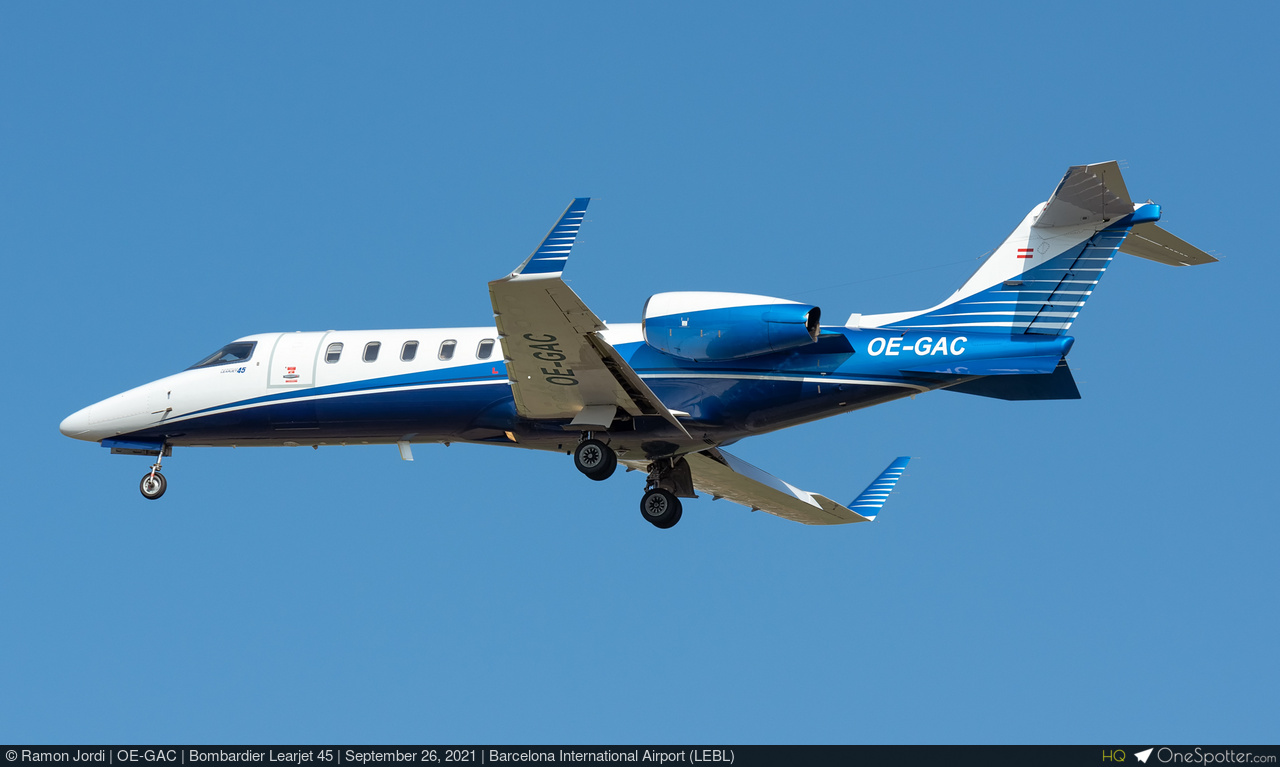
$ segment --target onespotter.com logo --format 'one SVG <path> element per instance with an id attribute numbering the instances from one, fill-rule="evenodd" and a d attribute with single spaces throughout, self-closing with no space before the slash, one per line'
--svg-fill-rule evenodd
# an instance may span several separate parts
<path id="1" fill-rule="evenodd" d="M 1131 754 L 1140 763 L 1145 765 L 1154 753 L 1155 759 L 1153 763 L 1164 764 L 1186 764 L 1201 765 L 1224 764 L 1275 764 L 1277 760 L 1276 755 L 1254 754 L 1250 752 L 1239 752 L 1229 749 L 1218 751 L 1207 751 L 1198 746 L 1190 750 L 1181 751 L 1168 747 L 1151 747 Z M 1126 761 L 1128 753 L 1121 749 L 1103 750 L 1102 758 L 1104 762 L 1118 763 Z"/>

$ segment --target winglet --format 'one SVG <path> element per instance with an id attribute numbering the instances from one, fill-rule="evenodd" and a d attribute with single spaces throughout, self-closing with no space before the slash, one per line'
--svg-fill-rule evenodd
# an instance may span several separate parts
<path id="1" fill-rule="evenodd" d="M 512 273 L 511 277 L 558 277 L 562 273 L 572 247 L 580 229 L 590 198 L 575 198 L 535 251 Z"/>
<path id="2" fill-rule="evenodd" d="M 910 459 L 909 457 L 898 457 L 855 499 L 847 506 L 850 510 L 870 520 L 874 520 L 887 500 L 889 495 L 903 474 Z"/>

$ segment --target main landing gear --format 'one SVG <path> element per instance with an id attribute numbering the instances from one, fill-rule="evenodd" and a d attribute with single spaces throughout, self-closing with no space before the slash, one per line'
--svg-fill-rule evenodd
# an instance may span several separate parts
<path id="1" fill-rule="evenodd" d="M 588 434 L 587 438 L 578 443 L 573 452 L 574 462 L 577 469 L 590 479 L 597 481 L 602 481 L 609 478 L 615 472 L 618 462 L 616 452 L 602 441 L 592 438 Z"/>
<path id="2" fill-rule="evenodd" d="M 165 492 L 167 488 L 167 482 L 165 478 L 160 472 L 164 449 L 162 448 L 155 464 L 153 464 L 149 473 L 143 477 L 140 483 L 140 490 L 144 498 L 151 500 L 159 499 Z"/>
<path id="3" fill-rule="evenodd" d="M 660 529 L 669 529 L 679 522 L 682 516 L 682 505 L 679 499 L 670 491 L 660 488 L 656 488 L 647 491 L 642 497 L 640 505 L 642 516 L 656 527 Z"/>
<path id="4" fill-rule="evenodd" d="M 682 516 L 682 505 L 679 497 L 695 497 L 691 474 L 687 460 L 682 457 L 659 459 L 650 464 L 645 492 L 640 503 L 642 517 L 659 529 L 669 529 L 679 522 Z M 618 463 L 617 453 L 607 444 L 587 432 L 572 452 L 576 468 L 591 480 L 602 481 L 610 477 L 616 470 Z"/>
<path id="5" fill-rule="evenodd" d="M 649 466 L 645 495 L 641 498 L 640 509 L 643 517 L 658 529 L 669 529 L 678 523 L 682 516 L 682 505 L 679 497 L 696 497 L 689 465 L 685 457 L 658 459 Z"/>

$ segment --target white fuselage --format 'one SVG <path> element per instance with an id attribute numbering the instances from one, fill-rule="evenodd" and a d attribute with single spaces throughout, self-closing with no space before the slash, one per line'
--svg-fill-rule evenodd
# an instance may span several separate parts
<path id="1" fill-rule="evenodd" d="M 256 344 L 248 360 L 189 369 L 134 388 L 77 411 L 60 423 L 61 433 L 78 439 L 95 442 L 127 435 L 162 424 L 172 428 L 193 417 L 255 407 L 258 399 L 298 393 L 288 401 L 301 403 L 344 396 L 334 388 L 385 379 L 394 390 L 476 386 L 497 387 L 508 397 L 510 385 L 496 329 L 492 327 L 399 329 L 254 334 L 236 340 Z M 425 382 L 408 387 L 394 384 L 397 378 L 488 365 L 490 377 L 467 381 Z M 640 325 L 620 325 L 603 334 L 612 344 L 641 340 Z M 231 444 L 223 438 L 202 442 L 199 437 L 179 438 L 168 440 L 171 445 Z M 275 440 L 253 439 L 253 444 L 288 444 L 294 441 L 286 434 Z M 363 388 L 362 394 L 376 394 L 380 389 Z M 386 442 L 397 440 L 377 436 L 371 441 Z M 376 356 L 370 351 L 377 344 Z"/>

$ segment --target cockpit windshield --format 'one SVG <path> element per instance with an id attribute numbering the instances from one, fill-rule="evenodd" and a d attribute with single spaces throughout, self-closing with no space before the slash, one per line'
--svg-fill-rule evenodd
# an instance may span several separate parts
<path id="1" fill-rule="evenodd" d="M 241 362 L 249 360 L 257 342 L 235 342 L 225 346 L 213 354 L 203 359 L 189 368 L 194 369 Z"/>

